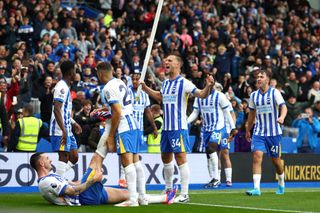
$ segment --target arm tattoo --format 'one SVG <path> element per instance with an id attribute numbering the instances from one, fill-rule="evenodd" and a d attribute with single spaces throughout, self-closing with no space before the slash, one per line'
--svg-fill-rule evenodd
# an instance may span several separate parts
<path id="1" fill-rule="evenodd" d="M 75 186 L 71 186 L 72 191 L 71 189 L 69 192 L 68 194 L 68 192 L 65 194 L 72 195 L 78 195 L 89 188 L 89 187 L 93 185 L 94 181 L 93 178 L 91 178 L 86 181 L 86 182 Z"/>

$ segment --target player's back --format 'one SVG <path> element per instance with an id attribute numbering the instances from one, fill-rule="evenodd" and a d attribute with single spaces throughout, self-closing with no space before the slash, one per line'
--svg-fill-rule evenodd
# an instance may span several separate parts
<path id="1" fill-rule="evenodd" d="M 118 131 L 119 133 L 131 130 L 137 129 L 137 125 L 134 119 L 133 118 L 133 109 L 131 97 L 130 95 L 127 87 L 123 81 L 119 79 L 115 78 L 113 78 L 106 84 L 103 90 L 104 91 L 106 100 L 109 106 L 109 107 L 113 104 L 119 104 L 121 108 L 121 115 L 120 122 L 118 127 Z"/>

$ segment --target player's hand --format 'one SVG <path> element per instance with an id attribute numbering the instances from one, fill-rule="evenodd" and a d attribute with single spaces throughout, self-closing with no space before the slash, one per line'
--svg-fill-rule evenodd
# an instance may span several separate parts
<path id="1" fill-rule="evenodd" d="M 236 129 L 232 129 L 228 138 L 227 139 L 227 140 L 229 144 L 238 132 L 238 130 Z"/>
<path id="2" fill-rule="evenodd" d="M 213 76 L 212 75 L 208 75 L 206 78 L 206 85 L 211 86 L 213 86 L 215 81 L 214 80 Z"/>
<path id="3" fill-rule="evenodd" d="M 3 142 L 2 140 L 3 144 L 3 145 L 5 148 L 8 147 L 8 136 L 3 136 Z"/>
<path id="4" fill-rule="evenodd" d="M 61 145 L 65 145 L 66 143 L 67 138 L 67 134 L 65 130 L 63 130 L 62 135 L 60 142 Z"/>
<path id="5" fill-rule="evenodd" d="M 114 137 L 110 136 L 108 136 L 106 143 L 107 148 L 108 152 L 116 152 L 116 146 Z"/>
<path id="6" fill-rule="evenodd" d="M 95 117 L 100 110 L 99 109 L 95 109 L 90 113 L 90 117 Z"/>
<path id="7" fill-rule="evenodd" d="M 250 142 L 251 142 L 251 135 L 250 131 L 246 131 L 246 136 L 245 136 L 247 141 Z"/>
<path id="8" fill-rule="evenodd" d="M 73 126 L 75 129 L 75 133 L 77 134 L 81 134 L 82 133 L 82 129 L 80 125 L 78 123 L 74 123 Z"/>
<path id="9" fill-rule="evenodd" d="M 95 169 L 95 173 L 93 179 L 94 182 L 98 182 L 102 180 L 102 170 L 100 169 Z"/>
<path id="10" fill-rule="evenodd" d="M 144 81 L 140 80 L 139 79 L 139 83 L 141 86 L 142 90 L 145 90 L 147 86 L 146 85 Z"/>
<path id="11" fill-rule="evenodd" d="M 157 138 L 158 136 L 158 131 L 156 127 L 154 130 L 153 128 L 153 134 L 154 138 Z"/>
<path id="12" fill-rule="evenodd" d="M 277 121 L 279 124 L 283 124 L 284 122 L 284 118 L 280 117 L 277 119 Z"/>

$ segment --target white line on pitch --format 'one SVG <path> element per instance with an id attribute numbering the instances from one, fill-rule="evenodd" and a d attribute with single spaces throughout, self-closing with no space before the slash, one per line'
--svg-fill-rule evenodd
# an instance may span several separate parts
<path id="1" fill-rule="evenodd" d="M 207 190 L 205 191 L 193 192 L 192 191 L 188 194 L 234 194 L 245 193 L 245 190 L 230 190 L 226 191 L 218 190 L 212 189 L 214 190 Z M 320 189 L 312 189 L 308 190 L 299 189 L 295 190 L 292 190 L 284 192 L 287 193 L 298 193 L 319 192 L 320 190 Z M 266 190 L 261 191 L 267 193 L 274 191 L 270 190 L 266 189 Z"/>
<path id="2" fill-rule="evenodd" d="M 265 211 L 283 212 L 301 213 L 310 213 L 312 212 L 306 211 L 288 210 L 281 209 L 277 209 L 261 208 L 254 207 L 238 206 L 227 205 L 211 204 L 193 203 L 187 203 L 183 205 L 193 205 L 200 206 L 217 207 L 225 208 L 240 209 L 254 210 Z"/>

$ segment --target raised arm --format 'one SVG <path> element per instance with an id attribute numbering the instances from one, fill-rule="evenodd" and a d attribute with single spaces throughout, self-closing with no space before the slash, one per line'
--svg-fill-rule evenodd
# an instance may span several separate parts
<path id="1" fill-rule="evenodd" d="M 201 90 L 197 89 L 194 93 L 194 96 L 201 98 L 203 98 L 203 99 L 208 97 L 212 91 L 214 83 L 214 80 L 212 76 L 210 75 L 208 76 L 207 76 L 206 80 L 206 84 L 205 88 Z"/>
<path id="2" fill-rule="evenodd" d="M 144 82 L 141 82 L 142 88 L 147 94 L 160 103 L 162 102 L 162 96 L 160 92 L 161 91 L 156 91 L 147 86 Z"/>

